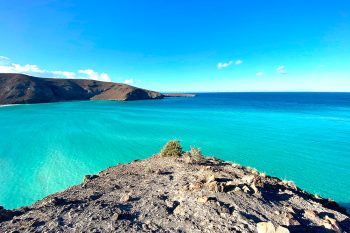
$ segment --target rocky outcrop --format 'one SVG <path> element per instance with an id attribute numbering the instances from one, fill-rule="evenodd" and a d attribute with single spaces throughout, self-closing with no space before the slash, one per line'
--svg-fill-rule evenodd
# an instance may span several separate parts
<path id="1" fill-rule="evenodd" d="M 181 157 L 162 157 L 157 155 L 148 159 L 108 168 L 96 175 L 85 176 L 82 184 L 71 187 L 64 191 L 47 197 L 30 206 L 14 210 L 8 210 L 0 209 L 0 232 L 262 232 L 280 233 L 297 232 L 350 232 L 350 220 L 345 210 L 333 201 L 315 196 L 300 189 L 290 182 L 285 182 L 273 177 L 268 176 L 253 169 L 226 162 L 210 157 L 205 157 L 201 160 L 196 162 L 189 162 L 185 155 Z"/>
<path id="2" fill-rule="evenodd" d="M 54 79 L 34 77 L 22 74 L 16 74 L 0 73 L 0 105 L 11 104 L 42 103 L 77 100 L 134 100 L 157 99 L 163 98 L 163 95 L 157 92 L 147 90 L 124 84 L 91 80 L 77 79 Z"/>

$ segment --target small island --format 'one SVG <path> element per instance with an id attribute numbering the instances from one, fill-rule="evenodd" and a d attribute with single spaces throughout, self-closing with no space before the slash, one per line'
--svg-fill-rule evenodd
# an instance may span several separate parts
<path id="1" fill-rule="evenodd" d="M 317 232 L 350 232 L 350 219 L 346 210 L 333 201 L 306 192 L 297 187 L 293 182 L 271 177 L 252 168 L 242 166 L 210 157 L 203 156 L 199 149 L 193 148 L 189 151 L 183 152 L 180 143 L 176 141 L 171 141 L 164 146 L 160 153 L 147 159 L 111 167 L 95 175 L 87 175 L 81 184 L 69 188 L 64 191 L 49 196 L 32 205 L 13 210 L 0 209 L 0 232 L 20 232 L 24 231 L 37 232 L 195 232 L 256 232 L 260 233 Z"/>

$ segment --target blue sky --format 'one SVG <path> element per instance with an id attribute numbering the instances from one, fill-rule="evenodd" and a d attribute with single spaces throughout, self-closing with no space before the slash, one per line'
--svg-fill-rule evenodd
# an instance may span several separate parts
<path id="1" fill-rule="evenodd" d="M 198 0 L 162 0 L 89 1 L 13 0 L 9 1 L 1 0 L 0 13 L 1 17 L 0 30 L 0 72 L 19 72 L 48 77 L 88 78 L 124 82 L 138 86 L 161 91 L 350 91 L 350 1 L 343 0 L 264 0 L 224 0 L 220 1 Z"/>

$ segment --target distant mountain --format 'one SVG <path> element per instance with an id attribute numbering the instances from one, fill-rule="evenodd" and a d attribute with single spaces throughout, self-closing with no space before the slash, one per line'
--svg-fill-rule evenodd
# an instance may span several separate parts
<path id="1" fill-rule="evenodd" d="M 82 79 L 69 79 L 47 78 L 40 78 L 22 74 L 8 73 L 0 73 L 0 105 L 9 104 L 42 103 L 77 100 L 118 100 L 122 101 L 133 100 L 160 99 L 164 97 L 161 93 L 147 90 L 124 84 Z"/>

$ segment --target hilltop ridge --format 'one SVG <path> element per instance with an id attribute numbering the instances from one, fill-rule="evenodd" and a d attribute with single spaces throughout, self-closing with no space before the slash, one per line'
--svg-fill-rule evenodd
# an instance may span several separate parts
<path id="1" fill-rule="evenodd" d="M 96 81 L 97 80 L 77 79 L 40 78 L 22 74 L 12 73 L 0 73 L 0 105 L 11 104 L 42 103 L 77 100 L 118 100 L 122 101 L 135 100 L 160 99 L 164 97 L 161 93 L 119 83 Z"/>
<path id="2" fill-rule="evenodd" d="M 32 205 L 13 210 L 0 209 L 0 232 L 20 232 L 24 231 L 33 232 L 257 232 L 261 233 L 316 232 L 350 232 L 350 220 L 346 210 L 333 201 L 310 194 L 296 187 L 292 182 L 284 181 L 259 172 L 254 169 L 227 162 L 211 157 L 205 157 L 194 162 L 186 154 L 179 157 L 164 157 L 157 155 L 147 159 L 111 167 L 95 175 L 89 175 L 85 176 L 83 183 L 69 188 L 64 191 L 49 196 Z"/>

